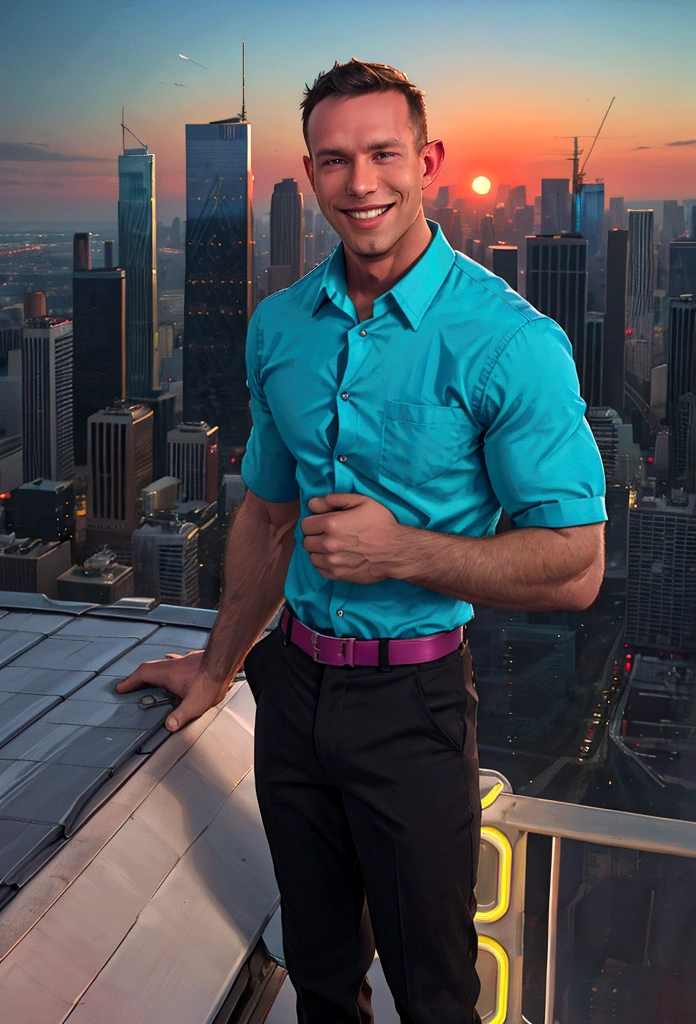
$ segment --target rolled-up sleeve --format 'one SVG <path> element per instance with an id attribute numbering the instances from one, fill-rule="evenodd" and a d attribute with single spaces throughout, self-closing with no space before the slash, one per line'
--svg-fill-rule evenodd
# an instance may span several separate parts
<path id="1" fill-rule="evenodd" d="M 600 454 L 584 415 L 586 406 L 579 393 L 578 378 L 569 341 L 558 325 L 545 317 L 529 322 L 515 332 L 494 361 L 482 395 L 481 414 L 485 428 L 484 453 L 488 474 L 500 504 L 518 526 L 558 528 L 583 525 L 606 520 L 604 474 Z"/>
<path id="2" fill-rule="evenodd" d="M 262 389 L 260 367 L 262 330 L 258 308 L 250 320 L 246 344 L 246 364 L 250 401 L 252 428 L 241 466 L 241 476 L 248 488 L 263 500 L 274 502 L 289 502 L 299 497 L 299 489 L 296 479 L 296 460 L 285 444 L 278 430 Z"/>

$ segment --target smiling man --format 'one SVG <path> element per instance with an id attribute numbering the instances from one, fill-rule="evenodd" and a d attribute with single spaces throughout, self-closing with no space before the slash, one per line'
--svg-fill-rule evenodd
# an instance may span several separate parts
<path id="1" fill-rule="evenodd" d="M 260 304 L 248 328 L 247 360 L 253 427 L 241 471 L 249 490 L 230 533 L 220 611 L 206 651 L 142 666 L 119 689 L 160 682 L 185 698 L 166 724 L 175 730 L 222 699 L 242 662 L 257 703 L 255 765 L 258 798 L 280 889 L 285 953 L 301 1024 L 345 1024 L 372 1021 L 368 972 L 376 946 L 401 1020 L 413 1024 L 471 1024 L 478 1021 L 474 892 L 480 827 L 475 692 L 465 628 L 476 603 L 523 609 L 581 609 L 593 602 L 603 575 L 604 484 L 601 461 L 585 418 L 570 346 L 561 329 L 486 270 L 451 249 L 437 226 L 424 218 L 420 194 L 437 176 L 445 156 L 442 141 L 428 141 L 423 94 L 394 68 L 352 60 L 318 77 L 302 103 L 306 170 L 322 211 L 342 239 L 331 258 L 298 283 Z M 279 627 L 251 647 L 284 598 Z M 517 528 L 495 535 L 502 508 Z"/>

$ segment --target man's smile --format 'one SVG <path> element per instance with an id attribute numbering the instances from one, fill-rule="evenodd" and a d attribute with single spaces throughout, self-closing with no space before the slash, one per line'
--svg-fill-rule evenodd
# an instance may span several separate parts
<path id="1" fill-rule="evenodd" d="M 394 205 L 393 203 L 379 206 L 362 207 L 351 209 L 344 209 L 342 212 L 355 221 L 373 221 L 377 218 L 385 214 Z"/>

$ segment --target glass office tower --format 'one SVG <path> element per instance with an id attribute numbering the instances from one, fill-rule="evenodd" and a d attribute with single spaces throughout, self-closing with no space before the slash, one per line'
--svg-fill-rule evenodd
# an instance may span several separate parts
<path id="1" fill-rule="evenodd" d="M 129 398 L 150 398 L 159 390 L 158 325 L 157 312 L 155 176 L 155 158 L 145 146 L 126 150 L 118 159 L 119 181 L 118 221 L 119 225 L 119 266 L 125 270 L 126 296 L 126 391 Z"/>
<path id="2" fill-rule="evenodd" d="M 202 421 L 218 426 L 223 471 L 229 472 L 231 458 L 239 466 L 239 457 L 250 432 L 245 363 L 245 341 L 252 300 L 252 185 L 250 139 L 251 125 L 240 117 L 222 121 L 186 126 L 187 211 L 184 358 L 184 419 L 189 422 Z"/>

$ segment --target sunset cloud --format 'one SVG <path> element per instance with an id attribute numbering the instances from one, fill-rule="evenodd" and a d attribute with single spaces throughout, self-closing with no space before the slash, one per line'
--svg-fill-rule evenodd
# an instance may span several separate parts
<path id="1" fill-rule="evenodd" d="M 669 147 L 674 147 L 689 146 L 696 145 L 696 138 L 691 140 L 680 140 L 666 143 L 665 145 Z"/>

